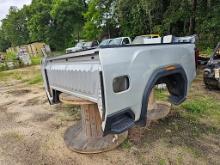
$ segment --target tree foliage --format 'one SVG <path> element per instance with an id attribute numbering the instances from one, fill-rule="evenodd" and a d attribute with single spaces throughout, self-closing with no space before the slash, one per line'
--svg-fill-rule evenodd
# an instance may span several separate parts
<path id="1" fill-rule="evenodd" d="M 85 1 L 81 0 L 33 0 L 30 6 L 25 6 L 20 10 L 14 7 L 11 8 L 8 15 L 2 22 L 2 30 L 4 34 L 6 40 L 13 46 L 25 44 L 30 42 L 41 41 L 48 43 L 52 49 L 61 50 L 69 46 L 72 46 L 76 39 L 78 39 L 79 32 L 80 32 L 84 22 L 83 14 L 86 9 Z M 3 38 L 1 42 L 3 42 Z"/>
<path id="2" fill-rule="evenodd" d="M 115 12 L 116 2 L 115 0 L 90 0 L 88 5 L 88 9 L 85 13 L 84 16 L 86 21 L 83 29 L 84 37 L 88 39 L 99 39 L 105 37 L 112 37 L 117 36 L 118 32 L 117 34 L 118 29 L 117 26 L 117 21 L 114 16 Z"/>
<path id="3" fill-rule="evenodd" d="M 2 31 L 4 34 L 4 39 L 8 41 L 13 46 L 15 46 L 23 44 L 29 42 L 29 35 L 27 27 L 27 19 L 24 10 L 19 10 L 15 7 L 11 7 L 9 10 L 9 13 L 6 17 L 2 22 Z"/>
<path id="4" fill-rule="evenodd" d="M 29 34 L 32 42 L 33 41 L 47 41 L 47 38 L 50 37 L 49 34 L 52 27 L 52 25 L 53 21 L 51 16 L 50 13 L 52 7 L 51 6 L 52 0 L 33 0 L 31 5 L 29 6 L 27 10 L 28 20 L 28 24 Z"/>
<path id="5" fill-rule="evenodd" d="M 61 50 L 73 44 L 75 39 L 78 34 L 83 23 L 83 18 L 82 13 L 84 12 L 85 8 L 83 1 L 77 0 L 34 0 L 29 7 L 29 12 L 30 18 L 28 21 L 28 27 L 30 31 L 30 36 L 33 41 L 44 41 L 50 45 L 54 49 Z"/>
<path id="6" fill-rule="evenodd" d="M 67 1 L 59 0 L 55 0 L 52 6 L 52 10 L 50 12 L 51 15 L 53 20 L 53 29 L 51 29 L 51 36 L 48 41 L 54 42 L 55 43 L 57 48 L 61 48 L 65 47 L 72 46 L 75 41 L 74 40 L 74 39 L 78 38 L 79 33 L 84 21 L 82 15 L 85 9 L 85 7 L 82 1 L 80 0 L 65 0 Z"/>
<path id="7" fill-rule="evenodd" d="M 200 46 L 205 47 L 213 47 L 220 39 L 219 19 L 220 17 L 220 1 L 216 0 L 111 0 L 111 5 L 105 6 L 102 0 L 90 0 L 88 10 L 85 14 L 86 21 L 84 28 L 86 36 L 89 39 L 99 38 L 103 33 L 107 33 L 107 29 L 99 25 L 106 19 L 102 16 L 107 12 L 113 16 L 110 20 L 112 24 L 110 31 L 114 34 L 114 30 L 123 36 L 134 36 L 143 34 L 154 33 L 158 33 L 162 35 L 171 34 L 178 36 L 181 36 L 194 34 L 198 34 L 200 40 L 199 42 Z M 104 6 L 105 11 L 101 8 L 100 10 L 100 6 Z M 114 3 L 113 10 L 109 10 L 112 6 Z"/>
<path id="8" fill-rule="evenodd" d="M 29 6 L 25 6 L 20 10 L 15 7 L 11 7 L 9 13 L 2 22 L 0 33 L 0 50 L 4 50 L 10 45 L 14 46 L 36 41 L 42 41 L 47 43 L 54 49 L 61 50 L 71 46 L 79 39 L 85 39 L 90 40 L 121 36 L 133 36 L 151 33 L 158 33 L 162 35 L 171 34 L 178 36 L 190 35 L 196 33 L 199 37 L 199 46 L 203 48 L 211 47 L 212 49 L 220 39 L 220 0 L 32 0 L 32 2 Z"/>
<path id="9" fill-rule="evenodd" d="M 4 34 L 3 30 L 0 29 L 0 52 L 5 52 L 7 48 L 11 46 L 10 43 L 6 38 Z"/>

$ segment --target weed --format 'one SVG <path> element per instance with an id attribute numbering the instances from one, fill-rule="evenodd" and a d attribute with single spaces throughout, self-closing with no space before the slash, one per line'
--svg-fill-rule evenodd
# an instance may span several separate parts
<path id="1" fill-rule="evenodd" d="M 121 144 L 121 147 L 124 149 L 129 149 L 133 146 L 131 142 L 127 139 Z"/>

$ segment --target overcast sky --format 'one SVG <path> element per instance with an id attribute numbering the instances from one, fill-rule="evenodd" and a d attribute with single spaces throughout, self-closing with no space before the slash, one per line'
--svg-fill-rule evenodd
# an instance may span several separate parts
<path id="1" fill-rule="evenodd" d="M 31 2 L 31 0 L 0 0 L 0 20 L 1 20 L 6 17 L 7 13 L 8 15 L 8 10 L 10 7 L 11 6 L 17 6 L 18 8 L 22 8 L 24 4 L 29 5 Z"/>

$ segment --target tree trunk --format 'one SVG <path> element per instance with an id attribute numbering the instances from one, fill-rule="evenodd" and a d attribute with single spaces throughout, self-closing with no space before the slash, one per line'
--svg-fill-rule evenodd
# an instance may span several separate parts
<path id="1" fill-rule="evenodd" d="M 194 34 L 195 32 L 195 27 L 196 23 L 195 19 L 196 15 L 197 1 L 198 0 L 192 0 L 192 15 L 190 19 L 190 23 L 189 32 L 190 34 Z"/>
<path id="2" fill-rule="evenodd" d="M 87 7 L 87 5 L 86 0 L 82 0 L 85 10 Z"/>
<path id="3" fill-rule="evenodd" d="M 77 39 L 79 43 L 80 40 L 80 32 L 77 33 Z"/>

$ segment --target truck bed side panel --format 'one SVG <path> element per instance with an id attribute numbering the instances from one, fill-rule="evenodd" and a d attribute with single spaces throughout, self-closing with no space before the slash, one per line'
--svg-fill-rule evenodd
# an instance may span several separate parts
<path id="1" fill-rule="evenodd" d="M 135 120 L 139 120 L 141 108 L 143 93 L 146 85 L 150 77 L 156 69 L 170 65 L 175 64 L 181 65 L 186 73 L 188 81 L 190 85 L 195 76 L 195 69 L 194 44 L 169 44 L 167 45 L 157 45 L 134 47 L 130 47 L 108 48 L 100 50 L 100 60 L 103 72 L 106 104 L 106 117 L 113 114 L 117 113 L 121 110 L 128 108 L 131 108 L 135 115 Z M 116 94 L 113 90 L 113 82 L 114 78 L 118 77 L 126 75 L 129 77 L 130 84 L 129 88 L 125 91 Z M 106 125 L 103 123 L 103 127 Z"/>

